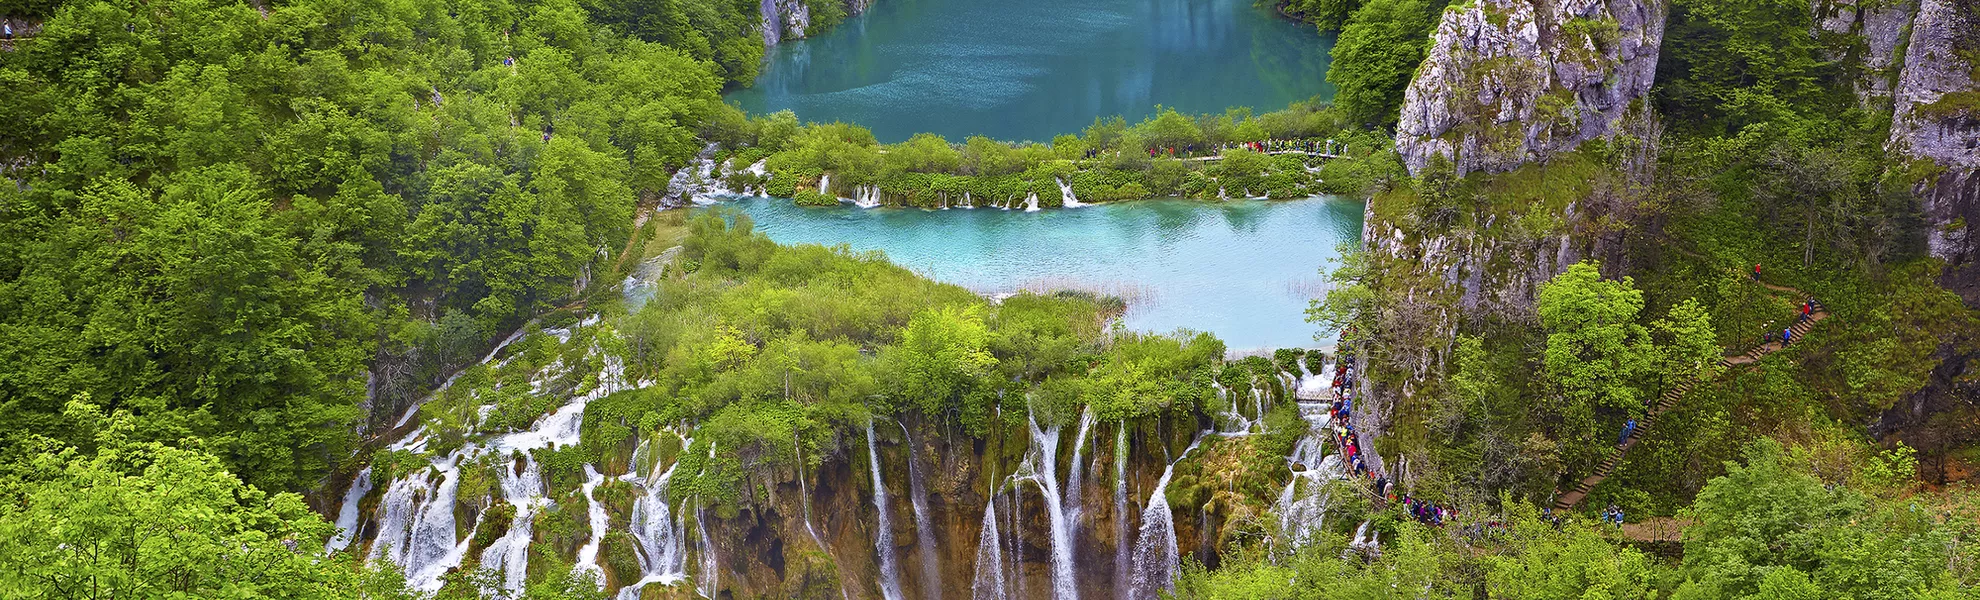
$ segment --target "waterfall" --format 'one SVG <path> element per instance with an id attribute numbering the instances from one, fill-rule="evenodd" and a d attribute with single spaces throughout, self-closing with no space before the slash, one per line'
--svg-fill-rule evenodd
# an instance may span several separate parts
<path id="1" fill-rule="evenodd" d="M 1132 599 L 1157 598 L 1162 591 L 1173 591 L 1174 579 L 1178 576 L 1180 559 L 1172 512 L 1166 497 L 1166 487 L 1172 477 L 1174 466 L 1200 445 L 1205 435 L 1199 435 L 1164 471 L 1144 508 L 1139 535 L 1134 548 L 1132 583 L 1128 597 Z"/>
<path id="2" fill-rule="evenodd" d="M 1033 192 L 1027 195 L 1025 212 L 1036 212 L 1040 210 L 1038 203 L 1037 193 Z"/>
<path id="3" fill-rule="evenodd" d="M 637 600 L 643 586 L 652 583 L 670 585 L 685 579 L 685 529 L 683 521 L 673 513 L 667 501 L 668 486 L 679 464 L 678 460 L 662 472 L 642 478 L 636 481 L 645 493 L 635 500 L 629 525 L 634 538 L 640 543 L 643 579 L 620 589 L 616 600 Z M 690 446 L 692 441 L 684 438 L 682 448 Z M 657 471 L 660 465 L 656 463 L 653 468 Z"/>
<path id="4" fill-rule="evenodd" d="M 459 475 L 454 463 L 461 450 L 445 459 L 440 483 L 434 487 L 424 476 L 402 480 L 389 489 L 383 503 L 387 514 L 381 524 L 380 537 L 373 547 L 373 555 L 383 557 L 403 567 L 409 584 L 422 591 L 437 591 L 441 584 L 440 578 L 451 568 L 459 564 L 471 539 L 457 540 L 454 512 Z M 416 496 L 426 496 L 414 508 Z"/>
<path id="5" fill-rule="evenodd" d="M 903 597 L 900 587 L 887 496 L 877 453 L 877 440 L 869 418 L 866 430 L 874 493 L 874 503 L 877 513 L 876 548 L 878 555 L 880 574 L 880 590 L 884 600 L 899 600 Z"/>
<path id="6" fill-rule="evenodd" d="M 1030 479 L 1039 486 L 1047 509 L 1051 541 L 1052 581 L 1056 599 L 1075 600 L 1077 596 L 1073 551 L 1072 528 L 1064 507 L 1056 476 L 1056 458 L 1060 428 L 1057 424 L 1041 430 L 1037 424 L 1034 415 L 1028 415 L 1033 444 Z"/>
<path id="7" fill-rule="evenodd" d="M 831 195 L 829 188 L 830 177 L 829 173 L 821 174 L 818 186 L 818 193 L 826 195 Z"/>
<path id="8" fill-rule="evenodd" d="M 1322 489 L 1328 481 L 1342 478 L 1344 473 L 1339 455 L 1328 455 L 1325 451 L 1326 432 L 1332 425 L 1326 402 L 1300 402 L 1299 409 L 1308 424 L 1308 431 L 1297 443 L 1288 461 L 1294 468 L 1293 477 L 1281 493 L 1275 505 L 1275 510 L 1279 515 L 1281 532 L 1292 548 L 1298 548 L 1310 542 L 1314 532 L 1322 526 L 1328 499 Z"/>
<path id="9" fill-rule="evenodd" d="M 802 445 L 796 437 L 796 433 L 794 430 L 794 447 L 798 458 L 797 462 L 798 466 L 796 475 L 800 486 L 800 502 L 807 531 L 821 551 L 829 552 L 830 550 L 816 531 L 811 514 L 811 505 L 810 498 L 802 453 Z"/>
<path id="10" fill-rule="evenodd" d="M 861 208 L 876 208 L 881 206 L 881 189 L 876 185 L 862 185 L 854 187 L 854 196 L 851 200 L 857 206 Z"/>
<path id="11" fill-rule="evenodd" d="M 506 532 L 482 552 L 481 567 L 498 570 L 504 574 L 503 585 L 506 590 L 521 590 L 526 583 L 528 548 L 532 540 L 534 516 L 548 501 L 542 497 L 543 489 L 540 467 L 533 458 L 525 455 L 521 471 L 507 465 L 503 468 L 501 483 L 504 499 L 514 507 L 515 513 Z"/>
<path id="12" fill-rule="evenodd" d="M 551 502 L 545 497 L 539 466 L 528 456 L 530 451 L 577 444 L 587 402 L 630 387 L 624 379 L 624 365 L 618 358 L 606 355 L 594 389 L 572 399 L 537 421 L 528 430 L 496 436 L 480 442 L 474 442 L 390 482 L 377 508 L 378 537 L 367 558 L 389 560 L 403 567 L 410 585 L 427 592 L 439 589 L 444 573 L 460 565 L 473 539 L 456 539 L 455 506 L 462 462 L 491 455 L 512 466 L 503 469 L 500 478 L 503 498 L 516 509 L 508 531 L 480 553 L 481 565 L 504 573 L 503 587 L 518 593 L 524 584 L 533 517 Z M 593 502 L 590 518 L 595 535 L 576 569 L 596 571 L 597 543 L 608 523 L 602 507 Z M 430 438 L 423 429 L 389 447 L 393 450 L 423 451 Z M 531 393 L 538 393 L 553 372 L 534 375 L 528 385 Z M 588 469 L 585 490 L 587 497 L 604 478 Z M 570 330 L 544 330 L 560 340 L 569 340 Z M 575 324 L 572 328 L 593 326 L 598 322 L 595 316 Z M 485 510 L 466 531 L 474 531 L 486 515 Z M 359 520 L 355 515 L 347 521 L 350 532 Z M 519 468 L 510 457 L 523 457 Z M 594 345 L 589 351 L 596 357 L 600 350 Z M 521 337 L 520 331 L 503 344 Z M 492 351 L 484 363 L 494 360 Z M 340 528 L 346 525 L 340 514 Z"/>
<path id="13" fill-rule="evenodd" d="M 698 532 L 700 560 L 700 567 L 697 579 L 697 592 L 705 598 L 715 599 L 719 589 L 719 565 L 715 547 L 712 541 L 712 534 L 706 523 L 704 507 L 696 506 L 696 520 Z"/>
<path id="14" fill-rule="evenodd" d="M 964 192 L 962 208 L 969 209 L 975 208 L 972 196 L 970 192 L 966 191 Z"/>
<path id="15" fill-rule="evenodd" d="M 1075 208 L 1088 205 L 1078 201 L 1070 184 L 1062 178 L 1055 178 L 1062 192 L 1062 203 L 1065 208 Z"/>
<path id="16" fill-rule="evenodd" d="M 934 600 L 940 598 L 940 573 L 933 525 L 928 511 L 923 481 L 917 465 L 919 461 L 919 446 L 915 443 L 904 423 L 900 425 L 908 445 L 911 504 L 913 508 L 916 527 L 916 545 L 922 561 L 924 600 Z"/>
<path id="17" fill-rule="evenodd" d="M 1079 525 L 1083 519 L 1083 474 L 1086 468 L 1083 458 L 1083 452 L 1089 432 L 1096 419 L 1089 405 L 1083 410 L 1077 433 L 1075 438 L 1071 462 L 1065 494 L 1067 511 L 1074 539 L 1076 539 Z"/>
<path id="18" fill-rule="evenodd" d="M 574 570 L 580 573 L 588 571 L 597 574 L 602 585 L 604 578 L 604 572 L 597 560 L 602 540 L 609 526 L 609 516 L 603 506 L 596 498 L 594 493 L 596 489 L 606 479 L 589 463 L 582 465 L 586 480 L 580 488 L 587 505 L 587 520 L 590 530 L 590 540 L 578 551 Z"/>
<path id="19" fill-rule="evenodd" d="M 1127 424 L 1124 418 L 1118 425 L 1115 447 L 1115 509 L 1114 513 L 1115 525 L 1115 575 L 1114 584 L 1117 596 L 1124 598 L 1129 585 L 1131 573 L 1130 568 L 1129 540 L 1126 527 L 1127 501 Z"/>
<path id="20" fill-rule="evenodd" d="M 992 489 L 988 494 L 976 557 L 972 593 L 973 600 L 1001 600 L 1007 597 L 1000 535 L 996 518 L 996 490 Z"/>
<path id="21" fill-rule="evenodd" d="M 1371 521 L 1364 520 L 1357 528 L 1354 536 L 1351 540 L 1347 548 L 1342 551 L 1342 559 L 1370 558 L 1379 556 L 1380 552 L 1378 533 L 1369 531 Z"/>
<path id="22" fill-rule="evenodd" d="M 336 552 L 345 548 L 352 542 L 358 529 L 358 523 L 360 516 L 360 504 L 364 496 L 370 492 L 373 486 L 371 478 L 371 467 L 367 466 L 358 473 L 347 491 L 340 506 L 336 525 L 339 531 L 326 543 L 326 553 Z"/>

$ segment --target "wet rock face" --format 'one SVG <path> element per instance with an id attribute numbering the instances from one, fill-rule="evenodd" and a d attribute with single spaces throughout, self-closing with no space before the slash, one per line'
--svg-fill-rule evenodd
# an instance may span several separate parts
<path id="1" fill-rule="evenodd" d="M 1554 3 L 1529 0 L 1480 0 L 1444 13 L 1426 59 L 1406 92 L 1397 133 L 1397 148 L 1413 173 L 1421 171 L 1437 155 L 1450 160 L 1461 174 L 1474 171 L 1503 172 L 1571 150 L 1583 142 L 1612 135 L 1626 112 L 1651 90 L 1668 7 L 1665 0 L 1566 0 Z"/>
<path id="2" fill-rule="evenodd" d="M 1893 92 L 1894 114 L 1889 145 L 1894 153 L 1919 161 L 1921 176 L 1913 183 L 1928 219 L 1927 241 L 1930 253 L 1948 262 L 1944 283 L 1962 294 L 1970 306 L 1980 304 L 1980 268 L 1972 229 L 1980 220 L 1980 131 L 1980 4 L 1969 0 L 1922 0 L 1914 17 L 1902 69 Z"/>

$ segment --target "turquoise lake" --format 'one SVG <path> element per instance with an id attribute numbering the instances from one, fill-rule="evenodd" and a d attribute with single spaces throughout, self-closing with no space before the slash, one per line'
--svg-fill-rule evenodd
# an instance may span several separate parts
<path id="1" fill-rule="evenodd" d="M 957 142 L 972 134 L 1003 140 L 1049 141 L 1054 135 L 1080 131 L 1098 116 L 1120 115 L 1137 122 L 1160 103 L 1194 115 L 1247 105 L 1260 113 L 1283 108 L 1291 102 L 1334 93 L 1324 79 L 1334 38 L 1254 6 L 1250 0 L 881 0 L 867 12 L 814 39 L 789 41 L 774 48 L 754 86 L 727 95 L 753 115 L 791 108 L 805 121 L 850 121 L 870 128 L 882 142 L 898 142 L 918 132 L 934 132 Z"/>
<path id="2" fill-rule="evenodd" d="M 883 251 L 892 261 L 932 278 L 991 295 L 1019 290 L 1078 289 L 1122 296 L 1130 306 L 1123 322 L 1128 329 L 1166 333 L 1182 328 L 1215 333 L 1234 353 L 1282 347 L 1316 347 L 1318 328 L 1304 321 L 1308 300 L 1325 292 L 1320 271 L 1338 256 L 1341 243 L 1359 238 L 1363 215 L 1361 202 L 1329 198 L 1282 201 L 1246 200 L 1222 202 L 1149 200 L 1030 212 L 989 209 L 928 211 L 919 209 L 805 208 L 782 199 L 740 198 L 722 203 L 750 215 L 760 230 L 779 243 L 845 244 L 858 251 Z"/>

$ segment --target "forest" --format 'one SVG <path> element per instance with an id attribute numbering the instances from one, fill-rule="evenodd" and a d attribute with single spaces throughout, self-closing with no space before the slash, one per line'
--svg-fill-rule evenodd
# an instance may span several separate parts
<path id="1" fill-rule="evenodd" d="M 0 351 L 0 596 L 11 598 L 212 597 L 379 598 L 1980 598 L 1980 510 L 1969 487 L 1980 436 L 1968 359 L 1980 350 L 1980 302 L 1963 249 L 1980 112 L 1980 5 L 1963 1 L 1618 0 L 1658 19 L 1643 91 L 1581 139 L 1610 107 L 1546 86 L 1503 120 L 1481 96 L 1515 97 L 1535 76 L 1517 57 L 1457 48 L 1459 29 L 1546 21 L 1553 5 L 1515 0 L 1290 0 L 1259 5 L 1331 37 L 1330 98 L 1196 115 L 1161 106 L 1138 122 L 1107 114 L 1047 142 L 919 135 L 886 145 L 861 125 L 743 112 L 720 95 L 752 84 L 765 60 L 764 6 L 804 6 L 815 35 L 857 17 L 871 2 L 828 0 L 0 0 L 11 34 L 0 49 Z M 987 297 L 844 246 L 778 245 L 743 213 L 692 204 L 681 177 L 712 166 L 710 186 L 827 208 L 847 198 L 898 209 L 1055 207 L 1175 196 L 1202 202 L 1329 195 L 1366 200 L 1368 221 L 1299 327 L 1340 336 L 1340 345 L 1239 356 L 1204 331 L 1134 332 L 1117 325 L 1130 300 L 1078 291 Z M 1585 66 L 1621 86 L 1632 27 L 1603 9 L 1545 26 L 1541 44 L 1580 43 L 1540 61 L 1553 74 Z M 1964 88 L 1915 102 L 1908 89 L 1922 60 Z M 1946 160 L 1905 139 L 1922 124 L 1961 155 Z M 1893 13 L 1907 18 L 1894 49 L 1872 31 Z"/>

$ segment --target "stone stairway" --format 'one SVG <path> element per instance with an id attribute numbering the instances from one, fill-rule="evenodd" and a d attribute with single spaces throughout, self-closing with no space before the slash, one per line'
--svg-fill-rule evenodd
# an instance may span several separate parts
<path id="1" fill-rule="evenodd" d="M 1666 392 L 1643 418 L 1639 419 L 1637 426 L 1627 438 L 1611 449 L 1592 475 L 1583 479 L 1573 490 L 1559 496 L 1554 503 L 1555 511 L 1566 511 L 1580 503 L 1594 487 L 1610 476 L 1629 450 L 1652 428 L 1660 416 L 1675 407 L 1678 401 L 1699 382 L 1694 378 Z M 1720 365 L 1722 369 L 1755 362 L 1767 355 L 1787 347 L 1777 339 L 1760 345 L 1743 354 L 1721 358 Z M 1830 313 L 1817 301 L 1808 320 L 1799 320 L 1791 328 L 1794 340 L 1801 340 L 1820 321 L 1828 317 Z M 1763 287 L 1805 298 L 1805 292 L 1791 288 L 1763 283 Z"/>

